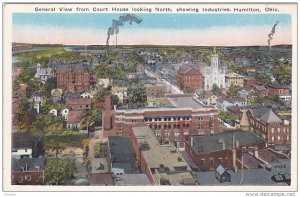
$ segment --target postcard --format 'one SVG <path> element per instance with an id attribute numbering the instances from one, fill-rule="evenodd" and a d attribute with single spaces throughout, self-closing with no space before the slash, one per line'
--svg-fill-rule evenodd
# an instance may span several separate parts
<path id="1" fill-rule="evenodd" d="M 25 191 L 213 191 L 281 192 L 286 196 L 293 196 L 297 190 L 297 83 L 297 3 L 93 3 L 3 3 L 4 30 L 3 45 L 4 60 L 3 67 L 3 162 L 3 190 L 8 192 Z"/>

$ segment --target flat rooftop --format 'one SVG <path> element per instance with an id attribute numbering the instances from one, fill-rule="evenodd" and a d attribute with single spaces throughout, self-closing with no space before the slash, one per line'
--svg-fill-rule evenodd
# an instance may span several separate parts
<path id="1" fill-rule="evenodd" d="M 195 95 L 167 95 L 166 97 L 171 103 L 171 104 L 177 108 L 191 108 L 195 109 L 204 108 L 209 108 L 201 103 L 198 99 L 193 96 Z"/>
<path id="2" fill-rule="evenodd" d="M 165 179 L 169 181 L 171 185 L 180 185 L 184 179 L 193 179 L 190 168 L 181 155 L 176 149 L 173 145 L 160 145 L 153 132 L 148 126 L 139 126 L 131 128 L 141 147 L 142 154 L 149 168 L 158 170 L 159 175 L 161 179 Z"/>

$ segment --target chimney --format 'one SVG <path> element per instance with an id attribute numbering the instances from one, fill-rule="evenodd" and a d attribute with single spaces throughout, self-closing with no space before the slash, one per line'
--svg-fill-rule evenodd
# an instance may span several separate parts
<path id="1" fill-rule="evenodd" d="M 104 109 L 103 116 L 103 128 L 104 130 L 108 130 L 111 129 L 112 126 L 110 125 L 112 124 L 111 119 L 111 96 L 109 95 L 105 97 Z"/>

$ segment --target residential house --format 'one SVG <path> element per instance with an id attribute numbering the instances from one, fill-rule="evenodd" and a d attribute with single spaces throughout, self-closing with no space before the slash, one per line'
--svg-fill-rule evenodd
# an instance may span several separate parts
<path id="1" fill-rule="evenodd" d="M 177 81 L 177 85 L 181 90 L 185 90 L 189 88 L 196 89 L 202 89 L 202 75 L 199 69 L 192 66 L 184 65 L 177 70 L 177 77 L 176 75 Z"/>
<path id="2" fill-rule="evenodd" d="M 230 107 L 236 106 L 237 107 L 243 107 L 248 106 L 247 99 L 248 98 L 238 97 L 235 97 L 231 98 L 221 98 L 217 99 L 217 107 L 223 109 L 225 111 L 227 111 L 227 108 Z"/>
<path id="3" fill-rule="evenodd" d="M 41 157 L 37 158 L 32 158 L 14 159 L 13 157 L 11 164 L 11 184 L 14 185 L 43 185 L 44 183 L 44 172 L 46 160 L 45 157 Z"/>
<path id="4" fill-rule="evenodd" d="M 87 111 L 91 109 L 92 101 L 92 99 L 90 98 L 71 98 L 66 101 L 66 105 L 68 106 L 70 110 L 85 110 Z"/>
<path id="5" fill-rule="evenodd" d="M 56 109 L 52 109 L 52 111 L 51 109 L 49 113 L 54 114 L 52 115 L 56 116 L 58 115 L 58 111 Z"/>
<path id="6" fill-rule="evenodd" d="M 269 95 L 272 96 L 278 95 L 279 97 L 280 98 L 285 101 L 289 101 L 291 100 L 290 87 L 290 86 L 285 85 L 273 84 L 269 84 L 267 87 L 269 91 Z"/>
<path id="7" fill-rule="evenodd" d="M 249 120 L 251 130 L 259 135 L 269 144 L 291 144 L 291 125 L 289 121 L 280 119 L 278 115 L 269 107 L 264 107 L 260 108 L 250 108 L 247 113 L 247 116 Z"/>
<path id="8" fill-rule="evenodd" d="M 229 73 L 225 75 L 225 82 L 227 87 L 230 87 L 232 85 L 243 87 L 244 87 L 244 77 L 236 73 L 232 73 L 234 72 L 230 73 Z"/>
<path id="9" fill-rule="evenodd" d="M 247 88 L 253 88 L 260 83 L 255 77 L 249 76 L 245 76 L 244 79 L 244 87 Z"/>
<path id="10" fill-rule="evenodd" d="M 69 113 L 69 109 L 66 108 L 64 109 L 60 112 L 60 115 L 64 117 L 66 121 Z"/>
<path id="11" fill-rule="evenodd" d="M 268 96 L 269 92 L 268 89 L 264 88 L 266 87 L 261 85 L 256 85 L 254 88 L 258 95 L 262 98 L 266 96 Z"/>
<path id="12" fill-rule="evenodd" d="M 41 136 L 35 134 L 27 133 L 22 133 L 14 132 L 16 133 L 12 133 L 12 158 L 18 159 L 27 158 L 38 157 L 44 155 L 44 149 L 43 140 Z"/>
<path id="13" fill-rule="evenodd" d="M 59 89 L 60 88 L 56 89 L 52 89 L 51 92 L 51 99 L 54 103 L 61 102 L 62 100 L 63 93 L 63 89 Z"/>
<path id="14" fill-rule="evenodd" d="M 81 98 L 86 98 L 84 99 L 89 98 L 93 98 L 93 95 L 92 94 L 88 92 L 85 92 L 80 95 Z"/>
<path id="15" fill-rule="evenodd" d="M 66 91 L 63 95 L 63 97 L 62 97 L 64 101 L 67 101 L 68 99 L 79 98 L 80 98 L 80 95 L 82 95 L 78 92 Z"/>
<path id="16" fill-rule="evenodd" d="M 66 120 L 67 124 L 66 125 L 67 129 L 80 129 L 80 128 L 82 117 L 84 113 L 84 111 L 80 110 L 76 110 L 72 111 L 70 110 L 67 117 L 67 122 Z"/>
<path id="17" fill-rule="evenodd" d="M 52 77 L 52 68 L 50 67 L 45 68 L 41 68 L 41 66 L 39 62 L 36 67 L 37 67 L 36 70 L 35 78 L 39 79 L 42 83 L 45 83 L 48 79 Z"/>

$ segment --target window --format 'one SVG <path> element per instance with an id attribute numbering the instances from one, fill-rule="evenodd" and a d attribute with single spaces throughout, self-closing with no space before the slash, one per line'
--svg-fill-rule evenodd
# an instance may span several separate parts
<path id="1" fill-rule="evenodd" d="M 155 133 L 156 138 L 157 137 L 160 137 L 161 135 L 161 133 Z"/>
<path id="2" fill-rule="evenodd" d="M 214 165 L 214 158 L 210 158 L 210 165 Z"/>
<path id="3" fill-rule="evenodd" d="M 23 178 L 22 177 L 18 177 L 18 183 L 23 183 Z"/>
<path id="4" fill-rule="evenodd" d="M 280 133 L 281 129 L 282 128 L 277 128 L 277 132 Z"/>
<path id="5" fill-rule="evenodd" d="M 273 128 L 271 128 L 271 133 L 273 134 L 275 129 Z"/>
<path id="6" fill-rule="evenodd" d="M 201 159 L 200 162 L 200 164 L 201 166 L 205 165 L 205 159 Z"/>
<path id="7" fill-rule="evenodd" d="M 177 130 L 174 134 L 175 137 L 176 135 L 176 137 L 180 135 L 180 134 Z"/>
<path id="8" fill-rule="evenodd" d="M 279 136 L 277 136 L 277 140 L 280 141 L 281 137 Z"/>
<path id="9" fill-rule="evenodd" d="M 199 120 L 204 120 L 204 117 L 199 117 Z"/>
<path id="10" fill-rule="evenodd" d="M 222 162 L 222 158 L 218 158 L 219 164 L 223 163 Z"/>
<path id="11" fill-rule="evenodd" d="M 189 131 L 186 131 L 182 134 L 186 135 L 189 135 Z"/>
<path id="12" fill-rule="evenodd" d="M 27 181 L 31 181 L 31 176 L 25 176 L 25 180 Z"/>
<path id="13" fill-rule="evenodd" d="M 170 135 L 169 131 L 168 133 L 167 131 L 165 134 L 166 137 L 169 137 Z"/>

